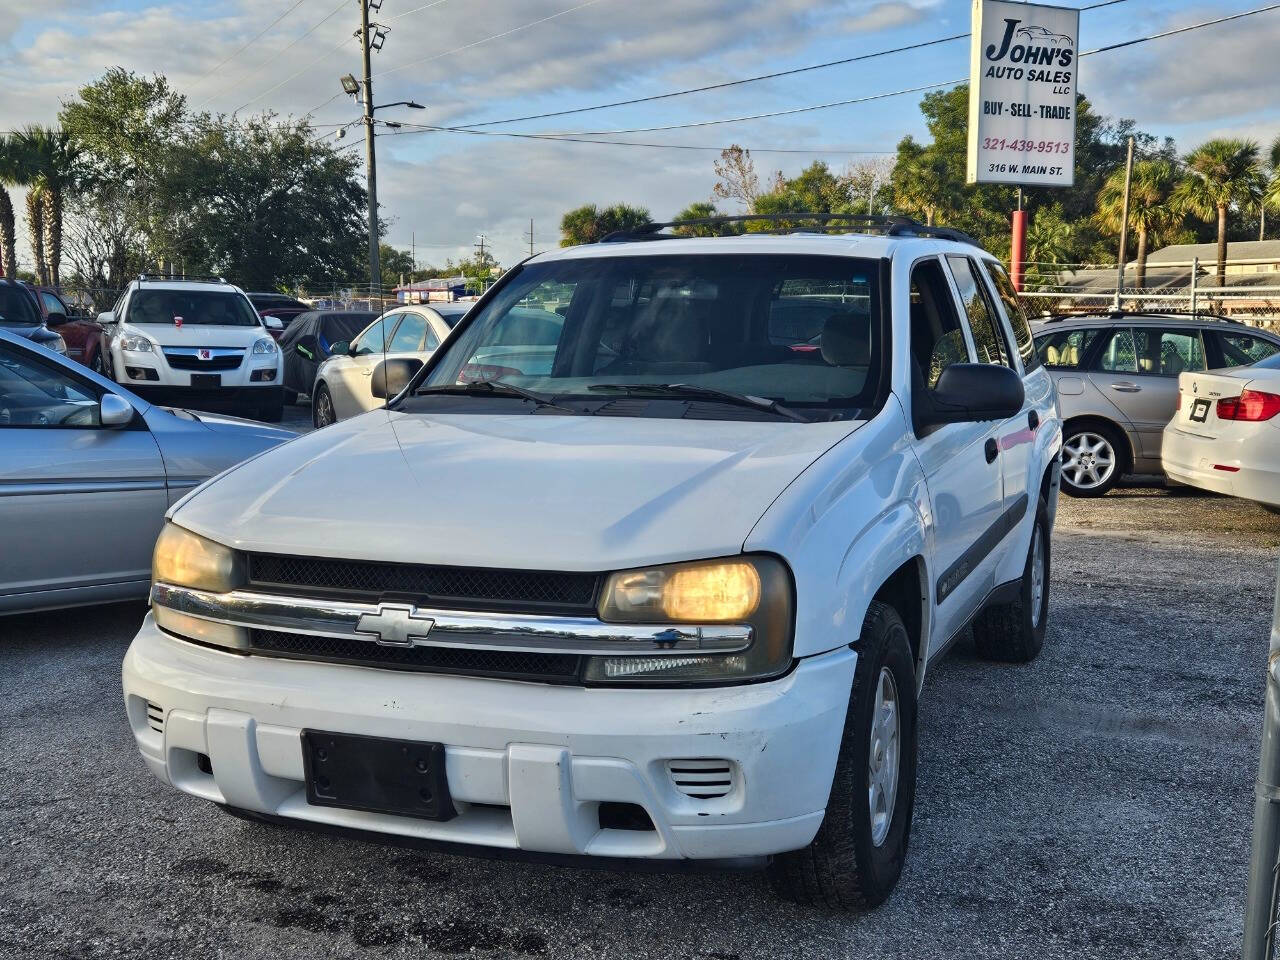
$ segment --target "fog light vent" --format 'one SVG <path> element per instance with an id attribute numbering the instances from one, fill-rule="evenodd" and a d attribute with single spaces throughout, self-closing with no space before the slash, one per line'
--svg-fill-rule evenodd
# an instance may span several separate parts
<path id="1" fill-rule="evenodd" d="M 146 701 L 147 722 L 151 729 L 158 733 L 164 733 L 164 711 L 162 707 L 150 701 Z"/>
<path id="2" fill-rule="evenodd" d="M 671 782 L 677 791 L 693 799 L 718 799 L 730 793 L 734 787 L 736 768 L 732 762 L 724 759 L 699 758 L 693 759 L 668 760 L 666 765 Z"/>

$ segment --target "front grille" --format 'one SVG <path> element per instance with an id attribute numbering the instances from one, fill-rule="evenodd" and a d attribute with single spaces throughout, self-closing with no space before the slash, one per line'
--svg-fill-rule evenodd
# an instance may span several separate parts
<path id="1" fill-rule="evenodd" d="M 581 658 L 575 655 L 433 647 L 387 647 L 371 641 L 305 635 L 278 631 L 254 629 L 249 632 L 252 649 L 266 654 L 424 672 L 534 680 L 545 682 L 574 683 L 579 675 Z"/>
<path id="2" fill-rule="evenodd" d="M 235 370 L 240 366 L 243 358 L 241 354 L 222 356 L 215 356 L 208 360 L 200 360 L 198 356 L 166 353 L 165 358 L 172 369 L 178 370 L 202 372 Z"/>
<path id="3" fill-rule="evenodd" d="M 249 583 L 260 588 L 355 598 L 381 599 L 389 595 L 410 599 L 419 605 L 502 611 L 589 613 L 593 611 L 598 579 L 596 574 L 385 563 L 250 553 L 248 569 Z"/>

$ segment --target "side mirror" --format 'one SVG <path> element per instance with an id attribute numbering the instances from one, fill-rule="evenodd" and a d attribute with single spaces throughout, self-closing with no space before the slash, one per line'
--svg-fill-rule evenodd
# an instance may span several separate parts
<path id="1" fill-rule="evenodd" d="M 280 331 L 284 329 L 284 324 L 279 318 L 269 315 L 263 317 L 263 322 L 267 329 L 274 331 Z"/>
<path id="2" fill-rule="evenodd" d="M 381 399 L 389 399 L 399 394 L 423 365 L 421 361 L 413 358 L 392 358 L 379 363 L 372 373 L 371 391 L 374 398 Z"/>
<path id="3" fill-rule="evenodd" d="M 50 327 L 61 325 L 68 322 L 68 318 L 66 314 L 60 311 L 50 311 L 46 317 L 46 324 Z"/>
<path id="4" fill-rule="evenodd" d="M 100 324 L 107 325 L 113 324 L 115 321 L 115 315 L 113 311 L 105 311 L 98 314 L 97 319 Z"/>
<path id="5" fill-rule="evenodd" d="M 933 390 L 913 399 L 913 411 L 919 424 L 925 426 L 952 423 L 1003 420 L 1014 416 L 1021 410 L 1025 397 L 1024 385 L 1018 374 L 1008 367 L 991 364 L 956 363 L 944 368 Z"/>
<path id="6" fill-rule="evenodd" d="M 351 342 L 347 340 L 339 340 L 330 345 L 329 356 L 351 355 Z"/>
<path id="7" fill-rule="evenodd" d="M 99 411 L 101 425 L 105 427 L 123 427 L 132 421 L 134 414 L 134 408 L 123 398 L 116 394 L 108 392 L 103 395 L 100 402 Z"/>

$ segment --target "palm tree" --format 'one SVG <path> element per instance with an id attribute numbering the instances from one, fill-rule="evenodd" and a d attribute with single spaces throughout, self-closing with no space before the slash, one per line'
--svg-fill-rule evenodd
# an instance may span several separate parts
<path id="1" fill-rule="evenodd" d="M 1025 241 L 1025 258 L 1028 263 L 1037 265 L 1038 271 L 1044 275 L 1050 275 L 1071 264 L 1077 243 L 1075 228 L 1063 217 L 1061 205 L 1055 204 L 1036 211 L 1026 232 Z M 1044 287 L 1043 281 L 1034 285 Z"/>
<path id="2" fill-rule="evenodd" d="M 17 279 L 16 224 L 14 207 L 8 189 L 21 185 L 24 180 L 20 153 L 10 136 L 0 136 L 0 259 L 3 265 L 3 273 L 9 280 Z"/>
<path id="3" fill-rule="evenodd" d="M 35 263 L 35 272 L 38 284 L 42 286 L 48 285 L 47 263 L 44 249 L 45 226 L 44 218 L 45 208 L 43 193 L 39 186 L 30 185 L 26 197 L 26 217 L 30 242 Z"/>
<path id="4" fill-rule="evenodd" d="M 62 241 L 63 207 L 66 194 L 74 188 L 79 150 L 76 142 L 66 131 L 30 125 L 15 136 L 20 149 L 26 154 L 28 183 L 39 192 L 43 208 L 41 215 L 43 234 L 41 245 L 47 255 L 47 261 L 37 257 L 38 265 L 44 264 L 45 282 L 55 286 L 59 283 Z M 29 200 L 29 221 L 31 217 Z"/>
<path id="5" fill-rule="evenodd" d="M 1268 207 L 1280 208 L 1280 135 L 1272 143 L 1269 153 L 1269 162 L 1263 196 L 1260 205 L 1260 223 L 1259 240 L 1265 240 L 1266 220 L 1266 211 Z"/>
<path id="6" fill-rule="evenodd" d="M 1259 164 L 1259 148 L 1256 142 L 1238 139 L 1219 139 L 1206 142 L 1188 155 L 1185 161 L 1189 175 L 1180 182 L 1175 192 L 1175 207 L 1206 220 L 1217 218 L 1217 286 L 1225 285 L 1228 217 L 1230 209 L 1251 206 L 1259 200 L 1262 186 Z"/>
<path id="7" fill-rule="evenodd" d="M 1146 263 L 1149 240 L 1175 224 L 1178 216 L 1171 202 L 1180 175 L 1173 163 L 1165 160 L 1144 160 L 1134 164 L 1130 183 L 1129 224 L 1137 235 L 1136 288 L 1144 288 L 1146 281 Z M 1124 202 L 1125 171 L 1120 167 L 1109 177 L 1098 194 L 1096 221 L 1102 229 L 1118 234 L 1121 230 Z M 1121 259 L 1127 258 L 1127 251 L 1121 251 Z"/>
<path id="8" fill-rule="evenodd" d="M 890 178 L 894 207 L 906 213 L 924 219 L 926 225 L 932 226 L 940 213 L 949 206 L 950 196 L 945 161 L 933 148 L 924 148 L 909 156 L 902 156 L 895 165 Z"/>

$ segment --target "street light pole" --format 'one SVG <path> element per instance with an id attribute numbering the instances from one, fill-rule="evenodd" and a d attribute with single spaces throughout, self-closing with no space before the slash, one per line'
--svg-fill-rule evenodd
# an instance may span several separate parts
<path id="1" fill-rule="evenodd" d="M 1134 152 L 1134 137 L 1130 136 L 1128 140 L 1123 199 L 1123 204 L 1118 262 L 1117 286 L 1114 302 L 1114 309 L 1119 312 L 1121 305 L 1121 296 L 1124 282 L 1127 252 L 1127 241 L 1131 179 L 1132 175 Z"/>
<path id="2" fill-rule="evenodd" d="M 371 42 L 368 0 L 360 0 L 361 10 L 361 39 L 363 74 L 363 117 L 366 141 L 367 188 L 369 227 L 369 246 L 370 296 L 377 290 L 380 310 L 382 305 L 382 296 L 380 268 L 374 115 L 373 93 L 371 81 Z"/>

